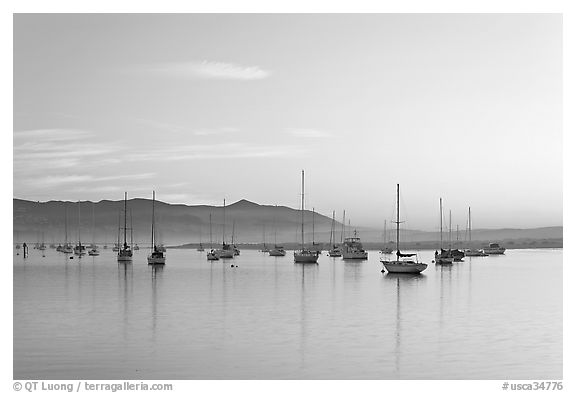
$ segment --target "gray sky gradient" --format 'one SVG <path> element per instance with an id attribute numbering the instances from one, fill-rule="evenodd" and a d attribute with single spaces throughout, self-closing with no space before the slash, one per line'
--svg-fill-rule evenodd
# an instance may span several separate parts
<path id="1" fill-rule="evenodd" d="M 430 229 L 438 228 L 438 198 L 443 196 L 446 210 L 452 209 L 454 226 L 465 227 L 467 205 L 472 207 L 474 227 L 528 227 L 562 225 L 562 20 L 559 14 L 464 14 L 216 15 L 18 15 L 14 19 L 14 197 L 35 200 L 121 199 L 125 190 L 132 197 L 149 197 L 153 188 L 161 201 L 190 204 L 231 202 L 243 198 L 260 203 L 299 207 L 300 169 L 306 169 L 307 206 L 327 215 L 345 208 L 353 224 L 379 226 L 394 215 L 395 183 L 401 183 L 403 212 L 409 228 Z"/>

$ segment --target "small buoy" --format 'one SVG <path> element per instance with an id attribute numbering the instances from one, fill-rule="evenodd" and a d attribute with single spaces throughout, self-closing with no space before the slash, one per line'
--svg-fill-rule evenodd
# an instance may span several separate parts
<path id="1" fill-rule="evenodd" d="M 69 259 L 73 259 L 73 256 L 70 256 Z"/>
<path id="2" fill-rule="evenodd" d="M 232 263 L 231 267 L 233 268 L 234 266 Z"/>
<path id="3" fill-rule="evenodd" d="M 234 266 L 237 267 L 238 267 L 238 265 Z"/>
<path id="4" fill-rule="evenodd" d="M 382 268 L 381 273 L 384 273 L 385 271 L 385 269 L 383 269 Z"/>

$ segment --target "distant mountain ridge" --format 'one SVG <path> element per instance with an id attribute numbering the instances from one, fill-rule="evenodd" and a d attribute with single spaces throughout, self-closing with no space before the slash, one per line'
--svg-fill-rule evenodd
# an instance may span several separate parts
<path id="1" fill-rule="evenodd" d="M 212 243 L 221 243 L 224 234 L 227 242 L 231 241 L 233 226 L 236 243 L 243 243 L 274 243 L 275 236 L 278 243 L 299 243 L 301 210 L 283 206 L 262 205 L 242 199 L 226 206 L 226 228 L 223 232 L 223 206 L 172 204 L 156 200 L 156 221 L 160 241 L 171 245 L 201 242 L 209 244 L 209 221 L 212 214 Z M 41 240 L 43 232 L 46 243 L 58 243 L 64 240 L 64 218 L 68 215 L 68 239 L 74 242 L 78 236 L 78 206 L 80 206 L 80 229 L 83 242 L 91 242 L 93 237 L 97 243 L 114 243 L 118 236 L 118 220 L 123 221 L 124 200 L 112 200 L 69 202 L 57 201 L 37 202 L 13 198 L 14 241 L 36 242 Z M 472 239 L 479 242 L 553 239 L 562 241 L 563 235 L 563 226 L 522 229 L 509 228 L 499 229 L 473 229 Z M 133 228 L 133 237 L 136 243 L 147 244 L 150 235 L 152 200 L 143 198 L 128 199 L 128 226 Z M 305 214 L 305 233 L 307 242 L 312 242 L 312 224 L 315 230 L 314 241 L 328 243 L 332 218 L 307 210 Z M 436 242 L 439 238 L 439 233 L 416 230 L 402 230 L 402 242 Z M 383 243 L 383 229 L 355 227 L 364 243 Z M 337 221 L 335 238 L 338 243 L 341 237 L 341 223 Z M 392 239 L 393 230 L 389 229 L 388 239 Z M 95 217 L 93 232 L 92 209 Z M 464 238 L 464 231 L 460 232 L 460 239 Z"/>

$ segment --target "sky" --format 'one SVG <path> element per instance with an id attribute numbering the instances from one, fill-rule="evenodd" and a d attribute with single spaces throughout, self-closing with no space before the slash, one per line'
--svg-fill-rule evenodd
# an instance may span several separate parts
<path id="1" fill-rule="evenodd" d="M 468 205 L 476 228 L 521 228 L 562 225 L 562 16 L 556 14 L 141 14 L 15 14 L 14 19 L 14 92 L 13 175 L 14 197 L 32 200 L 120 200 L 126 190 L 129 197 L 150 197 L 153 189 L 160 201 L 188 204 L 220 204 L 246 198 L 257 203 L 299 208 L 301 169 L 306 171 L 306 207 L 327 215 L 345 213 L 354 225 L 381 227 L 384 221 L 394 219 L 397 182 L 401 188 L 401 214 L 407 228 L 433 230 L 439 227 L 439 198 L 443 198 L 445 218 L 451 209 L 454 226 L 465 227 Z"/>

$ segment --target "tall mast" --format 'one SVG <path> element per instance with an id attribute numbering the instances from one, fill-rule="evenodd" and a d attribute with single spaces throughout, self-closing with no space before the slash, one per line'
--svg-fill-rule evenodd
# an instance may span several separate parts
<path id="1" fill-rule="evenodd" d="M 275 243 L 274 247 L 277 248 L 277 234 L 276 219 L 276 215 L 273 216 L 274 234 L 274 243 Z M 276 204 L 276 209 L 274 210 L 276 214 L 277 209 L 277 206 Z"/>
<path id="2" fill-rule="evenodd" d="M 343 216 L 341 232 L 341 239 L 340 243 L 343 243 L 345 227 L 345 210 L 343 210 Z"/>
<path id="3" fill-rule="evenodd" d="M 301 190 L 302 188 L 301 199 L 301 246 L 303 251 L 304 249 L 304 170 L 302 170 L 302 185 Z"/>
<path id="4" fill-rule="evenodd" d="M 65 246 L 69 245 L 68 244 L 67 231 L 67 204 L 65 204 Z"/>
<path id="5" fill-rule="evenodd" d="M 126 236 L 127 222 L 127 192 L 125 192 L 124 215 L 124 248 L 128 247 L 127 246 Z"/>
<path id="6" fill-rule="evenodd" d="M 155 239 L 155 235 L 154 237 L 155 231 L 155 192 L 153 189 L 152 213 L 152 218 L 151 237 L 151 247 L 152 251 L 154 251 Z"/>
<path id="7" fill-rule="evenodd" d="M 385 220 L 384 225 L 384 243 L 386 246 L 387 236 L 387 220 Z"/>
<path id="8" fill-rule="evenodd" d="M 330 235 L 330 244 L 331 246 L 335 245 L 333 243 L 334 238 L 333 240 L 333 236 L 335 221 L 335 212 L 333 209 L 332 219 Z"/>
<path id="9" fill-rule="evenodd" d="M 119 209 L 118 216 L 118 223 L 117 240 L 117 246 L 120 247 L 120 239 L 121 221 L 121 213 Z"/>
<path id="10" fill-rule="evenodd" d="M 209 224 L 210 242 L 210 246 L 212 250 L 213 248 L 212 229 L 212 215 L 213 214 L 209 213 Z"/>
<path id="11" fill-rule="evenodd" d="M 95 245 L 95 205 L 93 202 L 92 207 L 92 211 L 93 231 L 93 239 L 92 242 L 94 247 Z"/>
<path id="12" fill-rule="evenodd" d="M 442 209 L 442 198 L 440 198 L 440 248 L 442 251 L 443 241 L 443 231 L 442 214 L 443 216 Z"/>
<path id="13" fill-rule="evenodd" d="M 233 220 L 232 235 L 231 243 L 234 244 L 235 244 L 234 238 L 235 232 L 235 220 Z"/>
<path id="14" fill-rule="evenodd" d="M 468 223 L 469 241 L 469 249 L 471 246 L 471 215 L 470 208 L 469 206 L 468 213 Z"/>
<path id="15" fill-rule="evenodd" d="M 315 209 L 313 206 L 312 211 L 312 243 L 313 247 L 315 243 L 314 239 L 315 231 Z"/>
<path id="16" fill-rule="evenodd" d="M 80 235 L 80 201 L 78 201 L 78 242 L 79 246 L 81 244 Z"/>
<path id="17" fill-rule="evenodd" d="M 131 248 L 133 244 L 133 226 L 132 209 L 130 212 L 130 219 L 131 223 L 130 232 L 131 233 L 130 237 L 131 243 Z"/>
<path id="18" fill-rule="evenodd" d="M 452 239 L 451 234 L 452 236 L 451 217 L 451 210 L 449 210 L 449 245 L 450 251 L 452 248 Z"/>
<path id="19" fill-rule="evenodd" d="M 456 246 L 458 249 L 459 237 L 459 226 L 457 223 L 456 239 Z"/>
<path id="20" fill-rule="evenodd" d="M 397 260 L 399 260 L 399 253 L 400 255 L 399 246 L 399 226 L 400 222 L 399 220 L 400 214 L 399 195 L 399 184 L 397 184 L 397 222 L 396 220 L 397 228 L 397 237 L 396 235 L 397 242 L 396 240 L 397 246 Z"/>
<path id="21" fill-rule="evenodd" d="M 225 215 L 225 210 L 226 206 L 225 199 L 224 197 L 223 206 L 223 247 L 225 244 L 225 228 L 226 224 Z"/>

